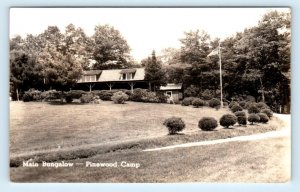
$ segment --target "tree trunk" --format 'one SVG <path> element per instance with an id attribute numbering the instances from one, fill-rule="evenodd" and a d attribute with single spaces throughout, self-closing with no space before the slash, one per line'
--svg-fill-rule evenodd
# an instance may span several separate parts
<path id="1" fill-rule="evenodd" d="M 17 100 L 18 102 L 19 100 L 19 92 L 18 88 L 16 88 Z"/>
<path id="2" fill-rule="evenodd" d="M 265 102 L 264 88 L 263 86 L 261 76 L 259 79 L 260 81 L 262 94 L 262 101 Z"/>
<path id="3" fill-rule="evenodd" d="M 148 88 L 150 92 L 151 90 L 151 82 L 148 83 L 149 87 L 150 88 Z"/>
<path id="4" fill-rule="evenodd" d="M 63 95 L 63 91 L 61 91 L 61 93 L 60 100 L 62 104 L 64 99 Z"/>

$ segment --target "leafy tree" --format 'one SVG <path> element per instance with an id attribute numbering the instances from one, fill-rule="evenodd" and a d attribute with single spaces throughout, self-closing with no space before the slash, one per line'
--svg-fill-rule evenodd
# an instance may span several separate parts
<path id="1" fill-rule="evenodd" d="M 166 85 L 166 78 L 164 70 L 162 67 L 161 61 L 156 58 L 155 52 L 153 49 L 152 56 L 148 58 L 145 62 L 145 80 L 149 81 L 149 89 L 152 90 L 151 84 L 154 85 L 154 92 L 156 88 L 156 87 L 162 85 Z"/>
<path id="2" fill-rule="evenodd" d="M 62 34 L 57 27 L 50 27 L 41 35 L 45 37 L 45 47 L 41 51 L 38 58 L 38 62 L 43 66 L 43 74 L 47 83 L 53 88 L 60 90 L 65 90 L 71 88 L 77 81 L 81 74 L 82 70 L 82 60 L 79 59 L 80 56 L 77 54 L 82 50 L 74 50 L 77 43 L 71 42 L 69 41 L 74 40 L 70 34 L 72 30 L 72 26 L 68 26 L 65 34 Z M 81 38 L 77 39 L 77 41 Z"/>
<path id="3" fill-rule="evenodd" d="M 93 56 L 96 62 L 93 66 L 94 69 L 109 69 L 126 68 L 128 65 L 129 55 L 130 49 L 128 45 L 126 40 L 125 40 L 117 29 L 108 25 L 99 25 L 95 27 L 95 32 L 93 36 L 92 35 L 94 49 L 93 52 Z"/>

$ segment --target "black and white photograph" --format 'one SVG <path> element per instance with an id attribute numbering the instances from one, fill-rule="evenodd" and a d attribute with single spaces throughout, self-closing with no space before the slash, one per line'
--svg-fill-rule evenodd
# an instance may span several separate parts
<path id="1" fill-rule="evenodd" d="M 291 177 L 291 9 L 286 7 L 222 7 L 218 8 L 184 7 L 174 7 L 80 8 L 21 7 L 9 9 L 9 156 L 10 181 L 18 183 L 284 183 L 290 182 Z"/>

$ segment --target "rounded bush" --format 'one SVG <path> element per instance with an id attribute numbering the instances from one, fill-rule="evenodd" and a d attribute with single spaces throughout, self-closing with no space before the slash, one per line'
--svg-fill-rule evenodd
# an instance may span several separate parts
<path id="1" fill-rule="evenodd" d="M 273 115 L 273 114 L 272 110 L 268 109 L 262 109 L 261 113 L 265 113 L 270 119 Z"/>
<path id="2" fill-rule="evenodd" d="M 201 130 L 206 131 L 211 131 L 215 129 L 218 125 L 217 120 L 211 117 L 204 117 L 202 118 L 201 118 L 198 124 L 198 126 Z"/>
<path id="3" fill-rule="evenodd" d="M 259 122 L 263 123 L 267 123 L 269 120 L 268 116 L 264 113 L 259 113 L 257 114 L 260 118 Z"/>
<path id="4" fill-rule="evenodd" d="M 137 88 L 133 90 L 133 92 L 130 97 L 130 100 L 137 102 L 143 102 L 143 99 L 142 99 L 146 94 L 147 90 L 141 89 L 142 88 Z"/>
<path id="5" fill-rule="evenodd" d="M 66 93 L 66 97 L 71 97 L 73 99 L 80 99 L 81 96 L 86 93 L 85 91 L 81 90 L 71 90 Z"/>
<path id="6" fill-rule="evenodd" d="M 33 101 L 41 101 L 42 99 L 42 95 L 41 97 L 42 92 L 33 88 L 31 89 L 30 89 L 24 93 L 23 98 L 22 98 L 24 102 Z"/>
<path id="7" fill-rule="evenodd" d="M 112 97 L 111 96 L 112 101 L 116 104 L 124 104 L 128 99 L 129 98 L 128 95 L 121 91 L 117 91 L 119 92 L 114 93 Z"/>
<path id="8" fill-rule="evenodd" d="M 256 107 L 260 109 L 269 109 L 269 107 L 266 103 L 262 102 L 260 102 L 256 104 Z"/>
<path id="9" fill-rule="evenodd" d="M 233 105 L 237 105 L 239 104 L 235 101 L 231 101 L 229 105 L 228 105 L 230 109 Z"/>
<path id="10" fill-rule="evenodd" d="M 163 124 L 164 125 L 167 127 L 170 135 L 176 134 L 176 133 L 181 131 L 185 128 L 185 124 L 183 120 L 181 118 L 177 117 L 173 117 L 166 119 Z"/>
<path id="11" fill-rule="evenodd" d="M 246 109 L 246 102 L 244 101 L 240 101 L 239 104 L 243 109 Z"/>
<path id="12" fill-rule="evenodd" d="M 201 106 L 205 106 L 205 101 L 202 100 L 198 98 L 196 98 L 192 101 L 192 105 L 197 108 Z"/>
<path id="13" fill-rule="evenodd" d="M 231 111 L 234 113 L 238 111 L 242 111 L 244 109 L 242 107 L 237 104 L 238 105 L 234 105 L 231 107 Z"/>
<path id="14" fill-rule="evenodd" d="M 246 113 L 243 111 L 238 111 L 234 113 L 236 117 L 242 116 L 246 117 Z"/>
<path id="15" fill-rule="evenodd" d="M 60 91 L 53 90 L 50 90 L 42 92 L 41 96 L 43 100 L 48 101 L 53 100 L 60 99 L 62 94 Z"/>
<path id="16" fill-rule="evenodd" d="M 224 106 L 228 106 L 228 102 L 223 102 L 223 106 L 226 107 Z"/>
<path id="17" fill-rule="evenodd" d="M 237 121 L 239 125 L 247 125 L 247 117 L 245 116 L 237 116 Z"/>
<path id="18" fill-rule="evenodd" d="M 218 107 L 216 106 L 220 106 L 220 104 L 221 104 L 219 99 L 214 98 L 210 100 L 209 101 L 209 106 L 213 108 Z"/>
<path id="19" fill-rule="evenodd" d="M 259 113 L 260 111 L 258 107 L 257 108 L 256 104 L 251 104 L 248 108 L 248 112 L 249 114 L 254 113 Z"/>
<path id="20" fill-rule="evenodd" d="M 237 117 L 231 114 L 226 114 L 222 116 L 219 121 L 221 126 L 226 127 L 224 128 L 229 128 L 229 126 L 233 126 L 237 121 Z"/>
<path id="21" fill-rule="evenodd" d="M 248 119 L 248 120 L 251 124 L 252 126 L 253 124 L 254 123 L 260 122 L 260 118 L 257 114 L 251 113 L 253 114 L 249 114 Z"/>
<path id="22" fill-rule="evenodd" d="M 89 103 L 93 101 L 94 94 L 90 93 L 86 93 L 88 94 L 83 94 L 80 99 L 81 103 Z"/>

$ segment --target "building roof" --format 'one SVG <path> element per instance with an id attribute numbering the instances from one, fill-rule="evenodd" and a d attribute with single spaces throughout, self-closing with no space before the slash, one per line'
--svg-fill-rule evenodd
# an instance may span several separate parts
<path id="1" fill-rule="evenodd" d="M 95 82 L 105 82 L 132 81 L 140 81 L 144 80 L 145 76 L 145 72 L 144 68 L 136 68 L 134 69 L 123 69 L 105 70 L 95 70 L 85 71 L 83 72 L 83 76 L 94 75 L 100 75 L 96 81 L 92 81 Z M 134 73 L 133 78 L 134 79 L 126 80 L 122 80 L 121 78 L 123 73 Z M 86 81 L 85 82 L 82 78 L 80 79 L 79 79 L 78 83 L 85 83 Z M 89 80 L 88 82 L 90 82 Z"/>
<path id="2" fill-rule="evenodd" d="M 101 74 L 102 70 L 91 70 L 87 71 L 83 71 L 83 75 L 97 75 Z"/>
<path id="3" fill-rule="evenodd" d="M 160 90 L 181 90 L 182 88 L 182 83 L 177 83 L 179 84 L 168 84 L 165 86 L 160 86 Z"/>
<path id="4" fill-rule="evenodd" d="M 124 69 L 117 69 L 115 70 L 103 70 L 101 75 L 99 79 L 98 78 L 98 82 L 102 82 L 117 81 L 126 81 L 121 79 L 121 74 L 124 73 Z M 131 71 L 135 70 L 135 73 L 133 79 L 129 80 L 132 81 L 144 80 L 145 74 L 145 72 L 144 68 L 136 68 L 138 69 L 133 69 L 129 72 L 127 73 L 132 73 Z"/>
<path id="5" fill-rule="evenodd" d="M 122 69 L 120 73 L 122 74 L 127 73 L 135 73 L 136 71 L 136 69 Z"/>

